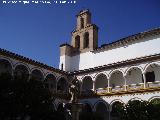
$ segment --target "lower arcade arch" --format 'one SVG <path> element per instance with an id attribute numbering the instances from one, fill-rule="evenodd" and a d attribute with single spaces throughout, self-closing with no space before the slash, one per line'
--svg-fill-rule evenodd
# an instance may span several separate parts
<path id="1" fill-rule="evenodd" d="M 122 120 L 122 116 L 125 104 L 119 101 L 115 101 L 113 104 L 112 102 L 110 116 L 110 120 Z"/>
<path id="2" fill-rule="evenodd" d="M 82 109 L 80 113 L 80 120 L 86 119 L 84 120 L 88 119 L 91 119 L 93 116 L 92 108 L 90 104 L 88 103 L 83 103 L 83 105 Z"/>
<path id="3" fill-rule="evenodd" d="M 101 101 L 97 103 L 95 107 L 95 111 L 96 115 L 100 117 L 100 119 L 104 120 L 108 120 L 109 118 L 109 108 L 108 110 L 109 107 L 105 104 L 108 104 Z"/>

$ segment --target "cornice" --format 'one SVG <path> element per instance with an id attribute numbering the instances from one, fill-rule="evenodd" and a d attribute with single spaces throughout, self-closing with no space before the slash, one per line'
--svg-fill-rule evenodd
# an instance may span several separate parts
<path id="1" fill-rule="evenodd" d="M 134 42 L 136 42 L 148 37 L 159 35 L 160 35 L 160 28 L 156 28 L 154 29 L 142 32 L 129 36 L 116 41 L 108 44 L 106 44 L 100 45 L 102 46 L 92 51 L 91 52 L 95 53 L 108 50 L 119 47 L 124 46 L 126 46 L 133 43 Z"/>
<path id="2" fill-rule="evenodd" d="M 0 47 L 0 55 L 7 56 L 8 57 L 22 61 L 26 63 L 34 65 L 45 69 L 51 70 L 51 71 L 63 74 L 68 75 L 68 73 L 59 69 L 57 69 L 53 67 L 49 66 L 45 64 L 31 59 L 17 54 L 6 50 L 5 49 L 1 49 Z"/>
<path id="3" fill-rule="evenodd" d="M 160 54 L 155 54 L 153 55 L 140 57 L 136 58 L 123 61 L 119 62 L 117 62 L 101 66 L 99 66 L 87 69 L 76 71 L 71 72 L 68 74 L 73 75 L 77 75 L 87 73 L 98 71 L 112 68 L 119 67 L 123 66 L 130 65 L 134 64 L 139 63 L 150 61 L 151 61 L 155 60 L 160 59 Z"/>

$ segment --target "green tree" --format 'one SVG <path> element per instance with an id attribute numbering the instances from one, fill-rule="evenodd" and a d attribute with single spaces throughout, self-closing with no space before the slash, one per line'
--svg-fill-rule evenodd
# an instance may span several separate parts
<path id="1" fill-rule="evenodd" d="M 133 101 L 129 101 L 127 105 L 126 106 L 126 120 L 150 120 L 150 115 L 148 111 L 148 102 L 147 101 L 143 101 L 135 100 Z"/>
<path id="2" fill-rule="evenodd" d="M 160 98 L 156 98 L 156 99 L 151 100 L 149 104 L 148 105 L 148 110 L 151 120 L 160 120 L 160 114 L 159 116 L 160 110 Z"/>
<path id="3" fill-rule="evenodd" d="M 65 119 L 61 117 L 59 113 L 54 111 L 53 108 L 53 103 L 52 103 L 54 100 L 49 90 L 45 88 L 42 82 L 40 81 L 33 80 L 33 79 L 28 81 L 21 79 L 15 79 L 13 80 L 10 74 L 6 73 L 4 73 L 0 75 L 0 119 L 3 120 L 14 120 L 18 119 L 21 120 L 25 120 L 25 118 L 29 116 L 30 120 L 52 120 L 54 119 L 59 120 L 63 120 Z"/>

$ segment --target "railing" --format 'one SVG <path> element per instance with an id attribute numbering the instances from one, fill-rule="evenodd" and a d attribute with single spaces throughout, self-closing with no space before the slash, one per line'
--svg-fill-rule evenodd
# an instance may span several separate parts
<path id="1" fill-rule="evenodd" d="M 157 81 L 153 82 L 147 82 L 147 87 L 151 88 L 160 87 L 160 81 Z"/>
<path id="2" fill-rule="evenodd" d="M 103 88 L 99 88 L 94 91 L 93 90 L 89 90 L 81 91 L 81 97 L 85 98 L 86 97 L 96 97 L 98 95 L 117 94 L 133 93 L 134 92 L 143 92 L 149 90 L 160 90 L 160 81 L 157 81 L 153 82 L 147 82 L 145 86 L 144 83 L 133 84 L 120 86 L 111 87 Z M 57 91 L 53 90 L 52 93 L 53 91 L 53 95 L 55 95 L 57 97 L 68 99 L 69 97 L 69 93 L 66 91 Z"/>
<path id="3" fill-rule="evenodd" d="M 98 94 L 113 93 L 124 92 L 128 92 L 137 91 L 150 89 L 155 88 L 160 88 L 160 81 L 157 81 L 153 82 L 147 82 L 145 87 L 144 83 L 133 84 L 120 86 L 111 87 L 103 88 L 99 88 L 94 91 Z"/>
<path id="4" fill-rule="evenodd" d="M 124 89 L 124 87 L 122 86 L 114 86 L 116 87 L 112 88 L 112 92 L 117 92 L 125 90 Z"/>
<path id="5" fill-rule="evenodd" d="M 128 89 L 126 90 L 137 90 L 145 88 L 144 87 L 144 83 L 137 83 L 139 84 L 134 84 L 128 85 Z"/>

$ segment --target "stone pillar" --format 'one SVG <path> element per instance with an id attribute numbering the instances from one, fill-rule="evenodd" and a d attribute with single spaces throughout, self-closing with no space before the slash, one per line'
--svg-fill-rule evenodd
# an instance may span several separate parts
<path id="1" fill-rule="evenodd" d="M 111 110 L 108 110 L 109 114 L 108 112 L 108 120 L 111 120 Z"/>
<path id="2" fill-rule="evenodd" d="M 145 72 L 143 72 L 142 75 L 143 75 L 144 85 L 144 90 L 146 87 L 146 79 Z"/>

